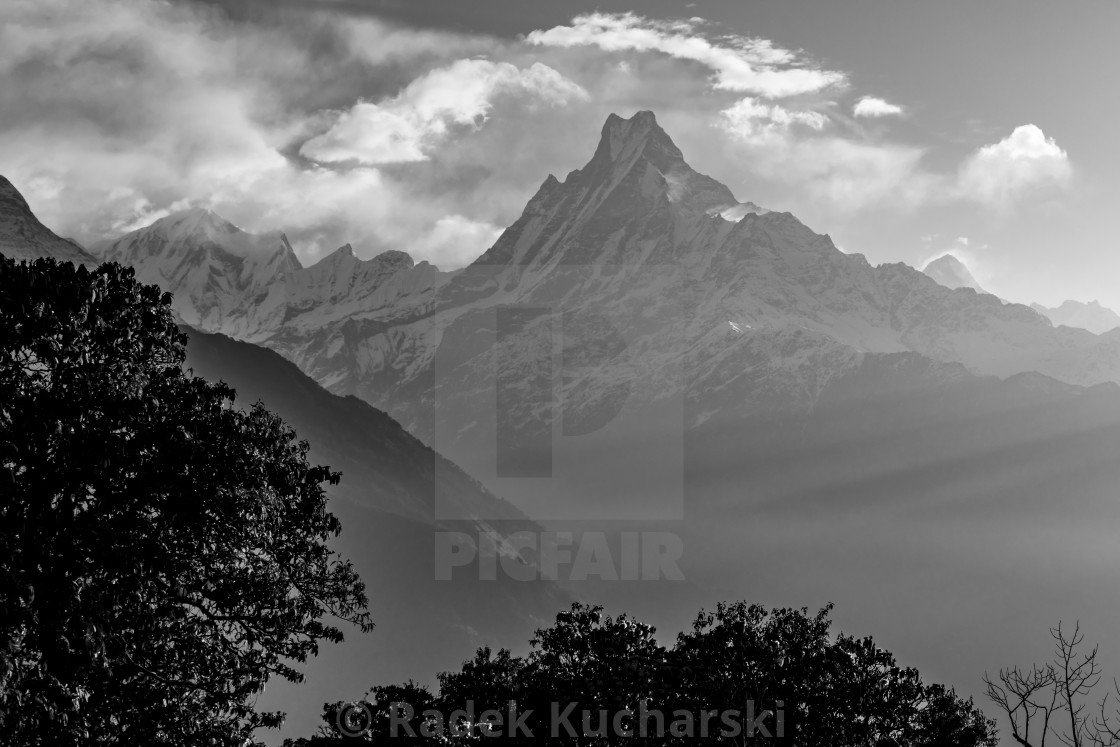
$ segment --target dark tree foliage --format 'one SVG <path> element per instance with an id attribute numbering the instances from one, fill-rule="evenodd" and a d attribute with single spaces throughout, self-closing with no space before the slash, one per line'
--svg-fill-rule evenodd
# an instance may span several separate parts
<path id="1" fill-rule="evenodd" d="M 817 747 L 991 747 L 998 742 L 995 725 L 972 704 L 941 685 L 925 685 L 916 670 L 898 666 L 893 657 L 870 640 L 831 634 L 830 607 L 812 616 L 806 609 L 769 609 L 735 602 L 699 614 L 691 630 L 678 636 L 672 649 L 657 644 L 654 629 L 624 615 L 612 619 L 599 608 L 578 604 L 558 615 L 554 626 L 538 631 L 526 658 L 482 648 L 456 672 L 440 673 L 438 696 L 409 683 L 401 688 L 375 688 L 366 702 L 325 704 L 319 737 L 288 742 L 289 746 L 355 743 L 340 728 L 340 713 L 371 713 L 364 739 L 374 742 L 479 745 L 491 740 L 536 744 L 604 745 L 608 744 L 649 745 L 720 743 L 741 747 L 776 743 Z M 391 737 L 389 716 L 394 703 L 408 703 L 415 711 L 409 725 L 416 738 Z M 577 733 L 553 732 L 554 714 L 570 703 L 578 704 L 570 720 Z M 510 729 L 508 702 L 515 701 L 517 713 L 534 712 L 524 723 L 532 737 Z M 766 733 L 747 734 L 749 703 L 757 716 L 770 709 Z M 450 722 L 422 734 L 425 708 Z M 498 729 L 480 725 L 488 708 L 503 714 Z M 719 715 L 736 710 L 740 733 L 724 726 Z M 714 711 L 705 733 L 700 723 L 704 713 Z M 784 721 L 780 739 L 775 725 L 779 708 Z M 591 713 L 586 734 L 580 714 Z M 472 715 L 452 717 L 457 708 Z M 652 712 L 663 714 L 660 724 Z"/>
<path id="2" fill-rule="evenodd" d="M 184 373 L 185 336 L 177 329 L 167 295 L 135 280 L 133 271 L 111 263 L 92 270 L 47 260 L 19 264 L 0 256 L 0 743 L 7 745 L 128 744 L 244 744 L 255 728 L 279 725 L 282 714 L 256 712 L 254 698 L 272 674 L 300 681 L 295 665 L 316 653 L 320 642 L 342 640 L 335 618 L 369 628 L 364 589 L 349 563 L 339 559 L 325 544 L 341 528 L 327 508 L 323 484 L 337 482 L 339 474 L 307 462 L 308 445 L 259 403 L 246 411 L 233 407 L 234 391 Z"/>

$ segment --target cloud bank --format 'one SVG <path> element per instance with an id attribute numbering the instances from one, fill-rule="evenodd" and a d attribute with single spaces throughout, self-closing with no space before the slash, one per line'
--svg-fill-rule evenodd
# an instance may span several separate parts
<path id="1" fill-rule="evenodd" d="M 691 161 L 763 205 L 777 194 L 788 208 L 838 220 L 866 210 L 913 210 L 927 204 L 969 203 L 1008 210 L 1033 196 L 1068 187 L 1074 171 L 1067 153 L 1037 127 L 1024 124 L 998 143 L 977 143 L 947 171 L 927 165 L 929 146 L 893 135 L 904 107 L 865 95 L 850 110 L 851 77 L 765 39 L 733 34 L 698 19 L 666 21 L 629 14 L 592 13 L 518 39 L 410 28 L 304 8 L 293 18 L 281 5 L 248 19 L 232 18 L 216 5 L 138 0 L 8 0 L 0 9 L 0 172 L 12 179 L 49 226 L 89 243 L 130 230 L 190 204 L 212 208 L 248 230 L 285 230 L 305 263 L 350 242 L 361 257 L 397 248 L 450 269 L 467 263 L 487 248 L 502 227 L 512 222 L 546 175 L 578 168 L 590 155 L 605 115 L 652 108 Z M 882 119 L 873 129 L 861 126 L 865 118 Z"/>
<path id="2" fill-rule="evenodd" d="M 659 52 L 679 59 L 697 62 L 709 68 L 714 75 L 714 87 L 723 90 L 755 94 L 769 98 L 779 98 L 815 92 L 845 83 L 847 77 L 842 73 L 818 68 L 791 51 L 776 46 L 768 40 L 730 35 L 715 43 L 701 34 L 700 19 L 685 21 L 658 21 L 629 13 L 617 14 L 593 13 L 576 17 L 570 25 L 532 32 L 526 36 L 530 44 L 565 47 L 593 45 L 607 51 Z"/>
<path id="3" fill-rule="evenodd" d="M 463 59 L 417 78 L 397 95 L 381 103 L 360 102 L 348 111 L 341 113 L 327 131 L 306 141 L 300 149 L 301 154 L 316 161 L 328 163 L 352 160 L 365 164 L 401 163 L 428 160 L 430 150 L 449 136 L 452 125 L 478 128 L 488 118 L 495 98 L 502 95 L 522 96 L 530 106 L 538 102 L 555 106 L 589 98 L 587 92 L 552 68 L 538 62 L 523 70 L 511 64 L 480 59 Z"/>

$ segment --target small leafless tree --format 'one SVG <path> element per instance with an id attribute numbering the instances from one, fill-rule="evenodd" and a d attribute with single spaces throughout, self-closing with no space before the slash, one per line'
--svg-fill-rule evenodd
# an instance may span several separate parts
<path id="1" fill-rule="evenodd" d="M 1032 665 L 1029 670 L 1023 670 L 1018 667 L 1000 670 L 997 684 L 986 673 L 984 677 L 988 697 L 1004 711 L 1010 723 L 1013 739 L 1024 747 L 1044 747 L 1047 736 L 1050 732 L 1050 722 L 1058 704 L 1058 690 L 1055 686 L 1056 676 L 1053 666 L 1048 664 L 1043 667 Z M 1036 728 L 1036 742 L 1032 742 L 1032 725 Z"/>
<path id="2" fill-rule="evenodd" d="M 1069 635 L 1060 624 L 1049 631 L 1055 643 L 1055 657 L 1052 662 L 1023 669 L 1019 667 L 1001 669 L 995 682 L 985 673 L 984 680 L 987 687 L 987 696 L 1003 710 L 1011 727 L 1012 737 L 1021 747 L 1044 747 L 1049 736 L 1069 747 L 1120 747 L 1120 712 L 1110 701 L 1120 704 L 1120 682 L 1113 681 L 1114 692 L 1106 694 L 1097 704 L 1098 708 L 1091 715 L 1087 709 L 1090 697 L 1101 681 L 1102 673 L 1097 659 L 1098 646 L 1084 652 L 1084 636 L 1078 623 Z"/>

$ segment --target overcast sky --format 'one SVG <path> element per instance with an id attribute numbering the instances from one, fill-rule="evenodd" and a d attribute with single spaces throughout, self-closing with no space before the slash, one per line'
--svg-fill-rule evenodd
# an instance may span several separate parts
<path id="1" fill-rule="evenodd" d="M 52 229 L 88 242 L 127 231 L 187 205 L 209 206 L 248 230 L 285 230 L 306 265 L 347 241 L 364 257 L 393 247 L 450 268 L 473 260 L 510 223 L 549 172 L 562 177 L 589 160 L 606 114 L 652 109 L 694 167 L 728 184 L 740 199 L 791 212 L 849 252 L 863 252 L 872 262 L 903 261 L 918 266 L 949 251 L 964 260 L 987 289 L 1016 301 L 1100 300 L 1120 310 L 1116 205 L 1120 204 L 1120 157 L 1117 146 L 1120 4 L 1106 0 L 1072 2 L 835 0 L 598 0 L 259 0 L 5 0 L 0 7 L 0 167 Z"/>

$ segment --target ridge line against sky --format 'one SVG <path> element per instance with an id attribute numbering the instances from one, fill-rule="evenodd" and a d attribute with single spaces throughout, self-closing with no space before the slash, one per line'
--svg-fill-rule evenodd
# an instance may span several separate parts
<path id="1" fill-rule="evenodd" d="M 285 230 L 305 265 L 349 242 L 360 257 L 398 248 L 447 268 L 460 266 L 487 249 L 548 173 L 565 174 L 589 159 L 605 115 L 651 109 L 694 167 L 726 183 L 740 199 L 791 212 L 850 252 L 920 266 L 934 257 L 953 252 L 988 289 L 1008 299 L 1056 304 L 1069 297 L 1120 305 L 1120 292 L 1106 282 L 1119 269 L 1109 205 L 1120 199 L 1120 167 L 1105 117 L 1096 125 L 1084 116 L 1108 98 L 1086 82 L 1083 111 L 1077 109 L 1075 61 L 1050 60 L 1067 85 L 1039 86 L 1046 73 L 1031 56 L 1030 40 L 1097 33 L 1117 14 L 1105 3 L 1087 2 L 1056 25 L 1042 4 L 995 1 L 981 10 L 962 2 L 933 9 L 902 9 L 877 0 L 840 11 L 822 3 L 640 2 L 559 2 L 537 11 L 502 0 L 478 3 L 473 14 L 442 0 L 401 3 L 108 0 L 12 0 L 0 8 L 0 167 L 52 229 L 86 243 L 121 234 L 188 205 L 208 206 L 250 231 Z M 1084 58 L 1105 55 L 1120 68 L 1118 53 L 1084 43 Z M 1018 37 L 1004 35 L 1014 11 Z"/>

